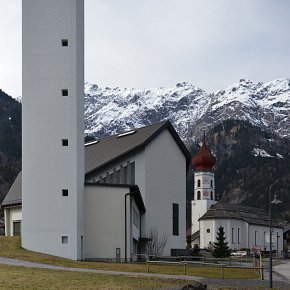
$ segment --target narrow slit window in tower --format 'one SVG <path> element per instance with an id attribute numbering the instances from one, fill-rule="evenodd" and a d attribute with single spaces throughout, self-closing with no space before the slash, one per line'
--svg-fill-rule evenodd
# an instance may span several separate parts
<path id="1" fill-rule="evenodd" d="M 201 185 L 201 181 L 199 179 L 197 182 L 197 186 L 200 187 Z"/>
<path id="2" fill-rule="evenodd" d="M 201 198 L 201 192 L 199 190 L 197 193 L 197 200 L 200 200 Z"/>
<path id="3" fill-rule="evenodd" d="M 62 146 L 68 146 L 68 139 L 62 139 Z"/>
<path id="4" fill-rule="evenodd" d="M 68 89 L 62 89 L 62 96 L 65 97 L 69 95 Z"/>
<path id="5" fill-rule="evenodd" d="M 62 196 L 68 196 L 68 189 L 62 189 Z"/>
<path id="6" fill-rule="evenodd" d="M 62 39 L 61 42 L 62 46 L 67 47 L 68 45 L 68 39 Z"/>

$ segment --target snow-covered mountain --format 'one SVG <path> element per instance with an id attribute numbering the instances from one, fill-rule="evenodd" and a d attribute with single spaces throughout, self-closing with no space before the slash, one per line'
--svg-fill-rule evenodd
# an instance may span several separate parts
<path id="1" fill-rule="evenodd" d="M 85 122 L 86 134 L 92 134 L 98 138 L 165 120 L 170 120 L 182 138 L 187 143 L 193 142 L 193 136 L 198 136 L 204 126 L 209 128 L 225 120 L 232 119 L 247 120 L 254 125 L 278 134 L 283 137 L 290 137 L 290 79 L 279 79 L 266 83 L 259 82 L 255 83 L 249 80 L 242 80 L 224 90 L 213 93 L 209 93 L 189 83 L 178 83 L 174 88 L 136 89 L 132 88 L 101 88 L 94 84 L 86 83 L 85 88 Z"/>

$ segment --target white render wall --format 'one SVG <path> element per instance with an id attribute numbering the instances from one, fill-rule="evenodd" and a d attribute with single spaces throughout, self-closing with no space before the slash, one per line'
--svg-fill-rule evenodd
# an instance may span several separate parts
<path id="1" fill-rule="evenodd" d="M 82 259 L 82 237 L 84 233 L 83 208 L 84 174 L 84 141 L 83 137 L 84 127 L 83 123 L 84 49 L 84 0 L 22 0 L 23 40 L 23 64 L 22 145 L 22 188 L 23 210 L 22 245 L 25 249 L 73 259 Z M 62 39 L 68 39 L 68 46 L 61 46 Z M 62 196 L 62 189 L 68 189 L 68 197 Z M 68 96 L 62 96 L 62 89 L 68 89 Z M 68 146 L 62 146 L 62 139 L 68 139 Z M 68 237 L 68 244 L 62 243 L 62 237 Z"/>
<path id="2" fill-rule="evenodd" d="M 22 211 L 21 206 L 10 206 L 12 207 L 8 207 L 4 208 L 4 212 L 5 228 L 5 236 L 13 236 L 13 222 L 22 222 Z"/>
<path id="3" fill-rule="evenodd" d="M 126 212 L 127 214 L 127 261 L 130 261 L 131 255 L 133 252 L 133 238 L 138 240 L 140 236 L 140 231 L 133 226 L 132 217 L 132 205 L 140 212 L 132 197 L 131 202 L 130 203 L 129 187 L 103 186 L 85 185 L 85 212 L 86 228 L 85 251 L 85 258 L 92 259 L 116 260 L 116 249 L 120 247 L 121 255 L 121 261 L 125 261 L 125 199 L 127 208 Z"/>
<path id="4" fill-rule="evenodd" d="M 140 155 L 139 159 L 144 161 L 144 163 L 140 162 L 137 166 L 141 169 L 135 174 L 136 184 L 138 184 L 146 206 L 145 225 L 144 231 L 147 233 L 152 229 L 156 228 L 161 236 L 164 234 L 167 238 L 167 243 L 163 253 L 166 256 L 171 254 L 171 249 L 184 249 L 186 242 L 186 159 L 184 155 L 168 130 L 164 130 L 159 136 L 146 146 L 144 160 Z M 179 204 L 179 235 L 175 237 L 172 233 L 173 226 L 172 219 L 172 206 L 173 202 Z"/>
<path id="5" fill-rule="evenodd" d="M 161 133 L 143 149 L 133 153 L 119 160 L 92 176 L 88 181 L 97 181 L 100 175 L 104 176 L 107 172 L 112 173 L 114 168 L 119 169 L 120 164 L 126 165 L 127 161 L 135 162 L 135 184 L 139 187 L 146 209 L 146 214 L 141 216 L 141 237 L 145 237 L 151 229 L 156 228 L 161 236 L 167 236 L 167 244 L 165 249 L 163 255 L 171 255 L 171 248 L 185 248 L 186 240 L 186 158 L 176 143 L 170 132 L 166 129 Z M 179 236 L 172 236 L 172 203 L 179 203 Z"/>

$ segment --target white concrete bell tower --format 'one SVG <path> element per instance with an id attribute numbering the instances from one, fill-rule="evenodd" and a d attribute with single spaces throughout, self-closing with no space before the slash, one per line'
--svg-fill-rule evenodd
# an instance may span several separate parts
<path id="1" fill-rule="evenodd" d="M 83 204 L 84 200 L 84 74 L 84 0 L 22 0 L 23 72 L 22 137 L 22 202 L 23 215 L 22 238 L 22 245 L 25 249 L 72 259 L 82 259 L 84 234 Z"/>
<path id="2" fill-rule="evenodd" d="M 191 203 L 192 215 L 192 234 L 196 233 L 199 229 L 199 218 L 203 216 L 208 210 L 212 205 L 216 203 L 215 190 L 215 184 L 213 167 L 215 166 L 216 162 L 215 157 L 211 154 L 206 145 L 205 138 L 204 134 L 202 145 L 197 155 L 192 160 L 194 171 L 194 194 L 193 199 Z"/>

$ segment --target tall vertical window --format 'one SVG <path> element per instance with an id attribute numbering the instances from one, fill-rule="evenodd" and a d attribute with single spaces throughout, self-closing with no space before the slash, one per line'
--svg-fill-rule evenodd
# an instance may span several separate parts
<path id="1" fill-rule="evenodd" d="M 234 236 L 234 229 L 233 227 L 231 231 L 232 243 L 235 243 Z"/>
<path id="2" fill-rule="evenodd" d="M 201 185 L 201 181 L 199 179 L 197 182 L 197 187 L 200 187 Z"/>
<path id="3" fill-rule="evenodd" d="M 173 203 L 173 207 L 172 208 L 173 214 L 172 218 L 173 222 L 173 235 L 179 235 L 179 204 Z"/>
<path id="4" fill-rule="evenodd" d="M 266 244 L 266 232 L 264 232 L 263 239 L 263 245 L 265 248 Z"/>
<path id="5" fill-rule="evenodd" d="M 240 228 L 238 228 L 237 231 L 237 241 L 240 245 Z"/>
<path id="6" fill-rule="evenodd" d="M 255 246 L 258 245 L 257 236 L 257 231 L 255 231 Z"/>
<path id="7" fill-rule="evenodd" d="M 199 190 L 197 193 L 197 200 L 200 200 L 201 198 L 201 192 Z"/>
<path id="8" fill-rule="evenodd" d="M 211 191 L 210 194 L 211 198 L 210 196 L 211 200 L 213 200 L 213 191 Z"/>
<path id="9" fill-rule="evenodd" d="M 213 180 L 211 180 L 210 185 L 211 183 L 211 188 L 213 188 Z"/>
<path id="10" fill-rule="evenodd" d="M 133 205 L 133 223 L 138 229 L 139 227 L 140 222 L 139 219 L 139 214 Z"/>

